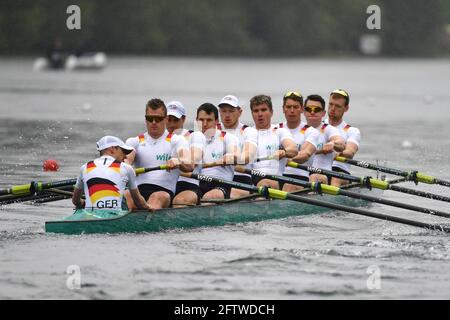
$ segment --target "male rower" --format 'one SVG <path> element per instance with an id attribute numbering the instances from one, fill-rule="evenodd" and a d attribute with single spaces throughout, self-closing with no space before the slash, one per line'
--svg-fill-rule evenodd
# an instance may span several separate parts
<path id="1" fill-rule="evenodd" d="M 283 111 L 286 121 L 277 125 L 281 128 L 287 128 L 291 133 L 296 144 L 298 152 L 296 156 L 289 160 L 299 163 L 303 163 L 310 166 L 313 160 L 313 156 L 316 151 L 319 137 L 319 131 L 312 127 L 301 121 L 301 116 L 303 109 L 303 97 L 299 92 L 291 91 L 285 94 L 283 98 Z M 299 169 L 290 167 L 286 167 L 284 171 L 284 176 L 305 181 L 309 181 L 309 172 Z M 292 192 L 303 188 L 295 185 L 284 183 L 282 187 L 283 191 Z M 287 164 L 288 159 L 283 159 L 284 166 Z"/>
<path id="2" fill-rule="evenodd" d="M 338 129 L 326 123 L 322 122 L 322 120 L 326 113 L 325 108 L 325 100 L 319 95 L 314 94 L 307 97 L 304 104 L 304 113 L 308 125 L 319 130 L 319 137 L 316 154 L 314 156 L 312 166 L 323 169 L 330 170 L 332 169 L 332 164 L 334 160 L 335 153 L 341 153 L 345 148 L 345 144 L 344 140 L 341 136 Z M 328 179 L 325 175 L 313 174 L 310 177 L 310 181 L 317 181 L 328 184 Z"/>
<path id="3" fill-rule="evenodd" d="M 358 150 L 361 139 L 360 129 L 351 126 L 345 122 L 343 118 L 345 113 L 349 110 L 349 102 L 350 98 L 348 92 L 342 89 L 338 89 L 331 92 L 328 105 L 328 118 L 325 122 L 337 128 L 339 131 L 345 142 L 345 148 L 339 155 L 347 158 L 352 159 Z M 335 160 L 332 165 L 332 171 L 341 172 L 346 174 L 350 174 L 350 164 L 344 163 Z M 348 184 L 349 181 L 333 177 L 331 180 L 331 184 L 338 187 L 344 184 Z"/>
<path id="4" fill-rule="evenodd" d="M 249 163 L 255 160 L 257 149 L 257 131 L 255 128 L 247 126 L 240 122 L 240 117 L 242 114 L 242 110 L 238 98 L 232 95 L 226 95 L 218 104 L 221 122 L 217 128 L 228 133 L 234 134 L 239 140 L 239 147 L 240 153 L 239 164 L 243 165 L 247 163 L 246 168 L 251 169 L 251 163 L 249 166 Z M 252 184 L 252 179 L 251 175 L 243 173 L 235 172 L 233 181 L 248 184 Z M 232 188 L 231 191 L 231 198 L 237 198 L 249 194 L 248 191 Z"/>
<path id="5" fill-rule="evenodd" d="M 203 153 L 203 166 L 200 173 L 206 175 L 225 180 L 232 181 L 234 177 L 234 166 L 238 160 L 239 150 L 239 139 L 234 135 L 217 129 L 219 115 L 217 107 L 210 103 L 203 103 L 197 110 L 197 122 L 206 139 L 206 144 Z M 202 199 L 206 200 L 213 199 L 226 199 L 230 198 L 231 190 L 229 186 L 202 181 L 200 181 L 200 188 L 203 194 Z M 211 167 L 206 167 L 207 164 L 215 164 Z"/>
<path id="6" fill-rule="evenodd" d="M 127 155 L 134 150 L 131 146 L 126 145 L 121 139 L 113 136 L 105 136 L 97 142 L 97 149 L 100 153 L 100 157 L 83 165 L 80 170 L 73 194 L 72 201 L 77 208 L 111 210 L 121 210 L 125 188 L 128 187 L 131 196 L 137 208 L 142 209 L 149 210 L 150 208 L 138 190 L 136 182 L 136 176 L 133 168 L 123 161 Z M 84 191 L 86 201 L 81 198 Z"/>
<path id="7" fill-rule="evenodd" d="M 149 172 L 142 174 L 137 177 L 138 188 L 152 209 L 157 209 L 166 208 L 170 206 L 174 196 L 180 171 L 191 172 L 194 168 L 190 158 L 190 153 L 188 144 L 184 138 L 178 135 L 170 133 L 166 130 L 167 116 L 167 108 L 163 101 L 159 99 L 151 99 L 146 106 L 145 115 L 147 132 L 143 133 L 136 137 L 132 137 L 127 140 L 127 143 L 136 149 L 127 156 L 127 162 L 133 164 L 137 167 L 154 167 L 162 165 L 168 165 L 168 170 L 158 170 Z"/>
<path id="8" fill-rule="evenodd" d="M 199 131 L 188 130 L 183 128 L 186 118 L 186 112 L 182 103 L 178 101 L 172 101 L 167 104 L 168 115 L 167 122 L 167 129 L 169 133 L 174 133 L 184 138 L 188 143 L 190 149 L 191 159 L 193 164 L 196 165 L 194 172 L 197 173 L 201 170 L 198 165 L 202 163 L 202 153 L 206 143 L 205 136 Z M 173 207 L 182 207 L 188 205 L 199 205 L 202 194 L 199 185 L 199 181 L 195 179 L 179 176 L 174 197 L 172 204 Z"/>
<path id="9" fill-rule="evenodd" d="M 257 156 L 260 161 L 253 163 L 253 168 L 258 171 L 268 174 L 281 175 L 284 173 L 285 164 L 279 161 L 284 158 L 294 158 L 297 154 L 297 147 L 290 132 L 285 128 L 281 128 L 271 125 L 271 121 L 273 114 L 273 109 L 271 97 L 266 95 L 257 95 L 250 100 L 250 107 L 252 112 L 252 116 L 258 133 L 257 140 Z M 254 176 L 253 179 L 254 184 L 258 186 L 268 186 L 272 188 L 279 189 L 279 185 L 277 181 L 262 178 Z"/>

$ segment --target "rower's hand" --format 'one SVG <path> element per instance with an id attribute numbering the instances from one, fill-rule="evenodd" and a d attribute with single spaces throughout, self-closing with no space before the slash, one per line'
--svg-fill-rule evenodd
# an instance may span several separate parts
<path id="1" fill-rule="evenodd" d="M 179 167 L 180 163 L 179 159 L 175 158 L 172 158 L 167 161 L 167 163 L 168 169 L 166 170 L 171 170 L 175 169 Z"/>
<path id="2" fill-rule="evenodd" d="M 272 156 L 272 158 L 277 159 L 282 159 L 286 157 L 286 151 L 284 150 L 277 150 Z"/>
<path id="3" fill-rule="evenodd" d="M 334 142 L 329 142 L 324 145 L 322 150 L 322 154 L 328 154 L 334 152 L 334 148 L 335 146 Z"/>
<path id="4" fill-rule="evenodd" d="M 237 163 L 237 157 L 235 155 L 231 154 L 225 154 L 222 159 L 221 162 L 223 166 L 228 165 L 233 165 Z"/>

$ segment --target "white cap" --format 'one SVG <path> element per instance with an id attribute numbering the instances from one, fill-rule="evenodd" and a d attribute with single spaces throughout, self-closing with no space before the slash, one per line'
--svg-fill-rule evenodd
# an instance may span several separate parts
<path id="1" fill-rule="evenodd" d="M 235 108 L 236 108 L 240 107 L 239 103 L 239 99 L 235 96 L 231 95 L 226 95 L 228 96 L 223 97 L 221 101 L 220 101 L 218 105 L 219 107 L 223 104 L 226 104 L 231 106 Z"/>
<path id="2" fill-rule="evenodd" d="M 172 101 L 167 104 L 167 115 L 170 116 L 174 116 L 179 119 L 183 116 L 187 115 L 186 114 L 185 109 L 182 103 L 178 101 Z"/>
<path id="3" fill-rule="evenodd" d="M 97 151 L 101 151 L 110 147 L 118 146 L 118 147 L 122 148 L 125 154 L 127 154 L 134 150 L 134 148 L 130 146 L 125 144 L 122 140 L 114 136 L 103 136 L 97 143 Z"/>

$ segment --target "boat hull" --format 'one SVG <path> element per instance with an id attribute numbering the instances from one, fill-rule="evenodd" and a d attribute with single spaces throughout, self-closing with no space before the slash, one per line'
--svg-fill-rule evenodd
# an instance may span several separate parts
<path id="1" fill-rule="evenodd" d="M 259 201 L 242 201 L 233 203 L 203 206 L 159 210 L 153 213 L 146 211 L 138 211 L 117 215 L 117 213 L 97 212 L 91 212 L 83 210 L 76 211 L 74 215 L 60 221 L 46 222 L 45 227 L 45 232 L 69 234 L 116 233 L 156 232 L 170 229 L 183 228 L 213 227 L 239 223 L 260 221 L 271 219 L 278 219 L 293 216 L 306 215 L 331 211 L 330 209 L 288 200 L 263 200 Z M 368 205 L 365 201 L 357 200 L 344 197 L 313 195 L 309 196 L 322 200 L 354 207 Z"/>

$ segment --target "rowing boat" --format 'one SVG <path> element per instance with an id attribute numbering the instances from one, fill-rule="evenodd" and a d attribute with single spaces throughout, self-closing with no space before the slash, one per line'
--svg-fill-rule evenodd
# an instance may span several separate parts
<path id="1" fill-rule="evenodd" d="M 208 205 L 180 208 L 170 208 L 158 210 L 152 213 L 145 211 L 128 212 L 124 211 L 84 210 L 76 210 L 73 215 L 59 221 L 45 222 L 45 231 L 52 233 L 75 234 L 156 232 L 170 229 L 185 228 L 214 227 L 232 224 L 284 218 L 291 216 L 307 215 L 331 211 L 330 209 L 289 200 L 265 200 L 242 200 L 238 202 L 226 202 Z M 353 207 L 358 207 L 367 205 L 366 201 L 348 198 L 340 196 L 316 195 L 309 194 L 304 197 L 310 197 Z M 356 188 L 357 192 L 368 193 L 367 189 Z M 382 191 L 371 190 L 371 194 L 376 192 L 380 194 Z"/>

